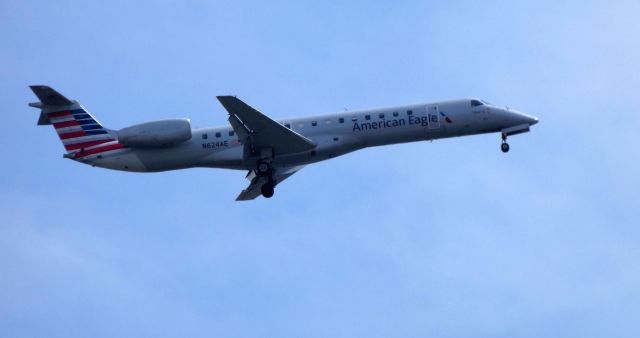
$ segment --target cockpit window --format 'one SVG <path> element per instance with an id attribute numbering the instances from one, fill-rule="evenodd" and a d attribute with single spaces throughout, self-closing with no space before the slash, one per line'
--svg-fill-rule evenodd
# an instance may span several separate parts
<path id="1" fill-rule="evenodd" d="M 471 106 L 474 107 L 481 106 L 485 104 L 482 101 L 478 100 L 473 99 L 475 100 L 471 100 Z"/>

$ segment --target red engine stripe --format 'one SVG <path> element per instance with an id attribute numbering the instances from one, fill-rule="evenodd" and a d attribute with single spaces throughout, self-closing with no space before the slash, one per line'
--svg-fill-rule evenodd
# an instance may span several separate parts
<path id="1" fill-rule="evenodd" d="M 70 111 L 59 111 L 61 112 L 57 112 L 49 113 L 47 114 L 49 118 L 55 118 L 64 116 L 71 115 Z"/>
<path id="2" fill-rule="evenodd" d="M 77 137 L 86 136 L 86 133 L 83 131 L 76 131 L 78 132 L 73 132 L 62 134 L 59 135 L 60 139 L 64 140 L 65 139 L 73 138 Z"/>
<path id="3" fill-rule="evenodd" d="M 53 123 L 54 128 L 56 128 L 56 129 L 79 125 L 79 123 L 77 121 L 73 120 L 69 121 L 61 122 L 57 123 Z"/>
<path id="4" fill-rule="evenodd" d="M 74 150 L 78 149 L 85 148 L 101 144 L 114 141 L 114 139 L 104 139 L 102 140 L 98 140 L 86 142 L 71 144 L 69 144 L 65 146 L 66 150 Z"/>
<path id="5" fill-rule="evenodd" d="M 117 143 L 118 144 L 107 145 L 109 146 L 100 147 L 88 150 L 83 152 L 79 152 L 75 154 L 75 157 L 82 157 L 90 155 L 118 149 L 124 148 L 124 145 Z"/>

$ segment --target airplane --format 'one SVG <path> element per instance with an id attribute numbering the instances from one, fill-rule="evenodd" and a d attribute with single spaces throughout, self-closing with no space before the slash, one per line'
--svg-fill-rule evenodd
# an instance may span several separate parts
<path id="1" fill-rule="evenodd" d="M 506 137 L 527 132 L 539 121 L 536 117 L 507 108 L 500 108 L 485 101 L 473 98 L 407 105 L 280 120 L 274 120 L 234 96 L 216 96 L 228 113 L 229 126 L 197 129 L 192 129 L 189 119 L 183 118 L 152 121 L 114 130 L 105 128 L 77 101 L 69 99 L 48 86 L 35 85 L 29 87 L 40 101 L 28 104 L 41 110 L 37 125 L 53 125 L 67 152 L 62 157 L 97 167 L 134 172 L 154 172 L 199 167 L 247 170 L 248 187 L 237 196 L 238 201 L 255 199 L 261 195 L 266 198 L 272 197 L 276 186 L 308 164 L 330 159 L 367 147 L 489 133 L 500 133 L 502 153 L 511 150 Z"/>

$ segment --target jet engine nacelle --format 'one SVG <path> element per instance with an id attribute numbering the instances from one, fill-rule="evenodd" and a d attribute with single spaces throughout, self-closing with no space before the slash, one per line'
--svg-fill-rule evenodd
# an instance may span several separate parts
<path id="1" fill-rule="evenodd" d="M 149 147 L 151 148 L 172 146 L 186 141 L 192 138 L 190 122 L 188 119 L 169 119 L 144 123 L 124 128 L 116 132 L 118 141 L 124 145 L 132 147 Z"/>

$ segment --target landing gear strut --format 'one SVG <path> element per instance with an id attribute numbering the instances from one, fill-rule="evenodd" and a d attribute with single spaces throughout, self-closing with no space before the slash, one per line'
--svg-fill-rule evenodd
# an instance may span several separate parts
<path id="1" fill-rule="evenodd" d="M 503 153 L 507 153 L 509 151 L 510 147 L 508 143 L 506 142 L 507 138 L 507 135 L 503 133 L 502 135 L 502 139 L 501 150 Z"/>
<path id="2" fill-rule="evenodd" d="M 269 163 L 265 161 L 260 161 L 257 166 L 257 170 L 260 175 L 268 175 L 270 172 L 271 168 Z"/>

